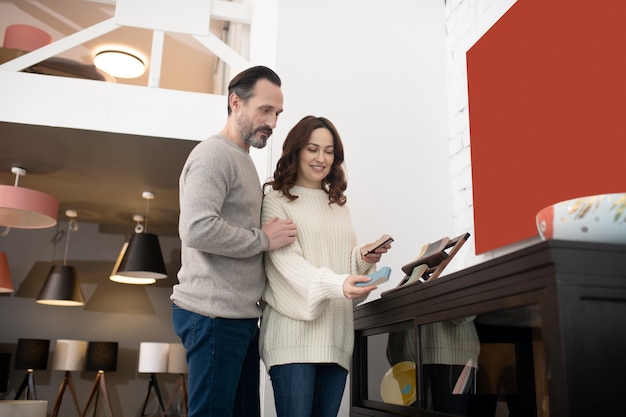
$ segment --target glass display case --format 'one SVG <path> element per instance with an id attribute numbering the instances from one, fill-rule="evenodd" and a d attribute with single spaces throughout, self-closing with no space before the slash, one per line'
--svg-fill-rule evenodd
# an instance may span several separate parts
<path id="1" fill-rule="evenodd" d="M 626 338 L 616 335 L 626 330 L 626 246 L 548 241 L 438 279 L 393 292 L 377 300 L 357 307 L 355 311 L 355 346 L 351 384 L 351 416 L 438 416 L 523 417 L 623 415 L 618 393 L 626 387 L 621 376 L 626 370 L 622 354 L 626 348 Z"/>

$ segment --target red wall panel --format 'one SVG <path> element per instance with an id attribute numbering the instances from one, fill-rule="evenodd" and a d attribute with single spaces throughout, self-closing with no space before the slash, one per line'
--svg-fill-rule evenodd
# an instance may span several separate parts
<path id="1" fill-rule="evenodd" d="M 558 201 L 591 194 L 626 191 L 626 26 L 623 22 L 626 11 L 626 1 L 612 0 L 597 3 L 579 0 L 519 0 L 467 53 L 470 133 L 476 254 L 481 253 L 537 235 L 534 215 L 542 208 Z"/>

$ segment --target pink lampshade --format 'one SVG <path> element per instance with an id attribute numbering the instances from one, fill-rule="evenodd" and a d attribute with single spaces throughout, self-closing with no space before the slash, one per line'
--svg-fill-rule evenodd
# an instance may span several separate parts
<path id="1" fill-rule="evenodd" d="M 6 48 L 16 49 L 26 51 L 32 51 L 48 44 L 52 43 L 52 37 L 46 32 L 36 27 L 24 24 L 15 24 L 6 26 L 3 46 Z"/>
<path id="2" fill-rule="evenodd" d="M 59 205 L 58 200 L 52 196 L 42 192 L 22 187 L 18 187 L 17 183 L 20 175 L 25 175 L 26 171 L 22 168 L 13 166 L 12 171 L 16 176 L 15 186 L 0 185 L 0 225 L 15 228 L 23 228 L 30 229 L 51 227 L 55 225 L 57 220 Z"/>
<path id="3" fill-rule="evenodd" d="M 14 291 L 10 272 L 7 257 L 5 252 L 0 252 L 0 293 L 10 293 Z"/>

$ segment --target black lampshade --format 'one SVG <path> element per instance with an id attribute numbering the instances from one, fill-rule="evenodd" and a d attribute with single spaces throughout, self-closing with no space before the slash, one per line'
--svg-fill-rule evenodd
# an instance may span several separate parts
<path id="1" fill-rule="evenodd" d="M 115 371 L 117 366 L 118 342 L 95 342 L 89 341 L 87 351 L 86 365 L 85 369 L 89 371 Z"/>
<path id="2" fill-rule="evenodd" d="M 37 303 L 43 304 L 63 306 L 80 306 L 84 305 L 84 299 L 76 273 L 75 267 L 67 265 L 54 265 L 51 268 L 44 284 L 37 298 Z"/>
<path id="3" fill-rule="evenodd" d="M 138 278 L 149 278 L 160 279 L 167 278 L 167 273 L 159 241 L 157 235 L 150 233 L 134 233 L 131 238 L 116 273 L 117 275 Z"/>
<path id="4" fill-rule="evenodd" d="M 18 339 L 15 363 L 15 369 L 47 370 L 50 340 L 44 339 Z"/>
<path id="5" fill-rule="evenodd" d="M 7 392 L 8 384 L 9 370 L 11 354 L 3 352 L 0 355 L 0 393 L 3 393 Z"/>

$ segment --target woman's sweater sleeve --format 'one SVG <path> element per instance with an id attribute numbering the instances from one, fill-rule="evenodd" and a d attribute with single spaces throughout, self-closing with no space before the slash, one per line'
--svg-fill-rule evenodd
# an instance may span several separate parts
<path id="1" fill-rule="evenodd" d="M 299 242 L 304 236 L 300 236 L 296 242 L 276 250 L 265 252 L 265 264 L 268 282 L 264 297 L 264 301 L 268 303 L 279 312 L 288 317 L 299 320 L 313 320 L 325 311 L 331 299 L 336 298 L 344 298 L 343 289 L 343 283 L 350 274 L 343 274 L 335 273 L 330 267 L 316 267 L 307 260 L 303 248 Z M 284 218 L 289 217 L 279 199 L 266 197 L 263 208 L 262 223 L 273 217 Z M 346 256 L 346 270 L 353 269 L 359 262 Z M 313 250 L 334 250 L 321 245 Z M 345 237 L 346 242 L 350 241 L 349 237 Z M 303 231 L 299 227 L 298 234 Z M 337 239 L 341 241 L 344 237 Z"/>
<path id="2" fill-rule="evenodd" d="M 309 264 L 303 257 L 298 255 L 300 245 L 296 242 L 288 246 L 266 254 L 266 268 L 268 275 L 268 288 L 263 299 L 281 314 L 296 320 L 314 320 L 326 310 L 331 298 L 344 297 L 342 290 L 342 285 L 347 275 L 337 275 L 327 268 L 316 268 Z"/>

